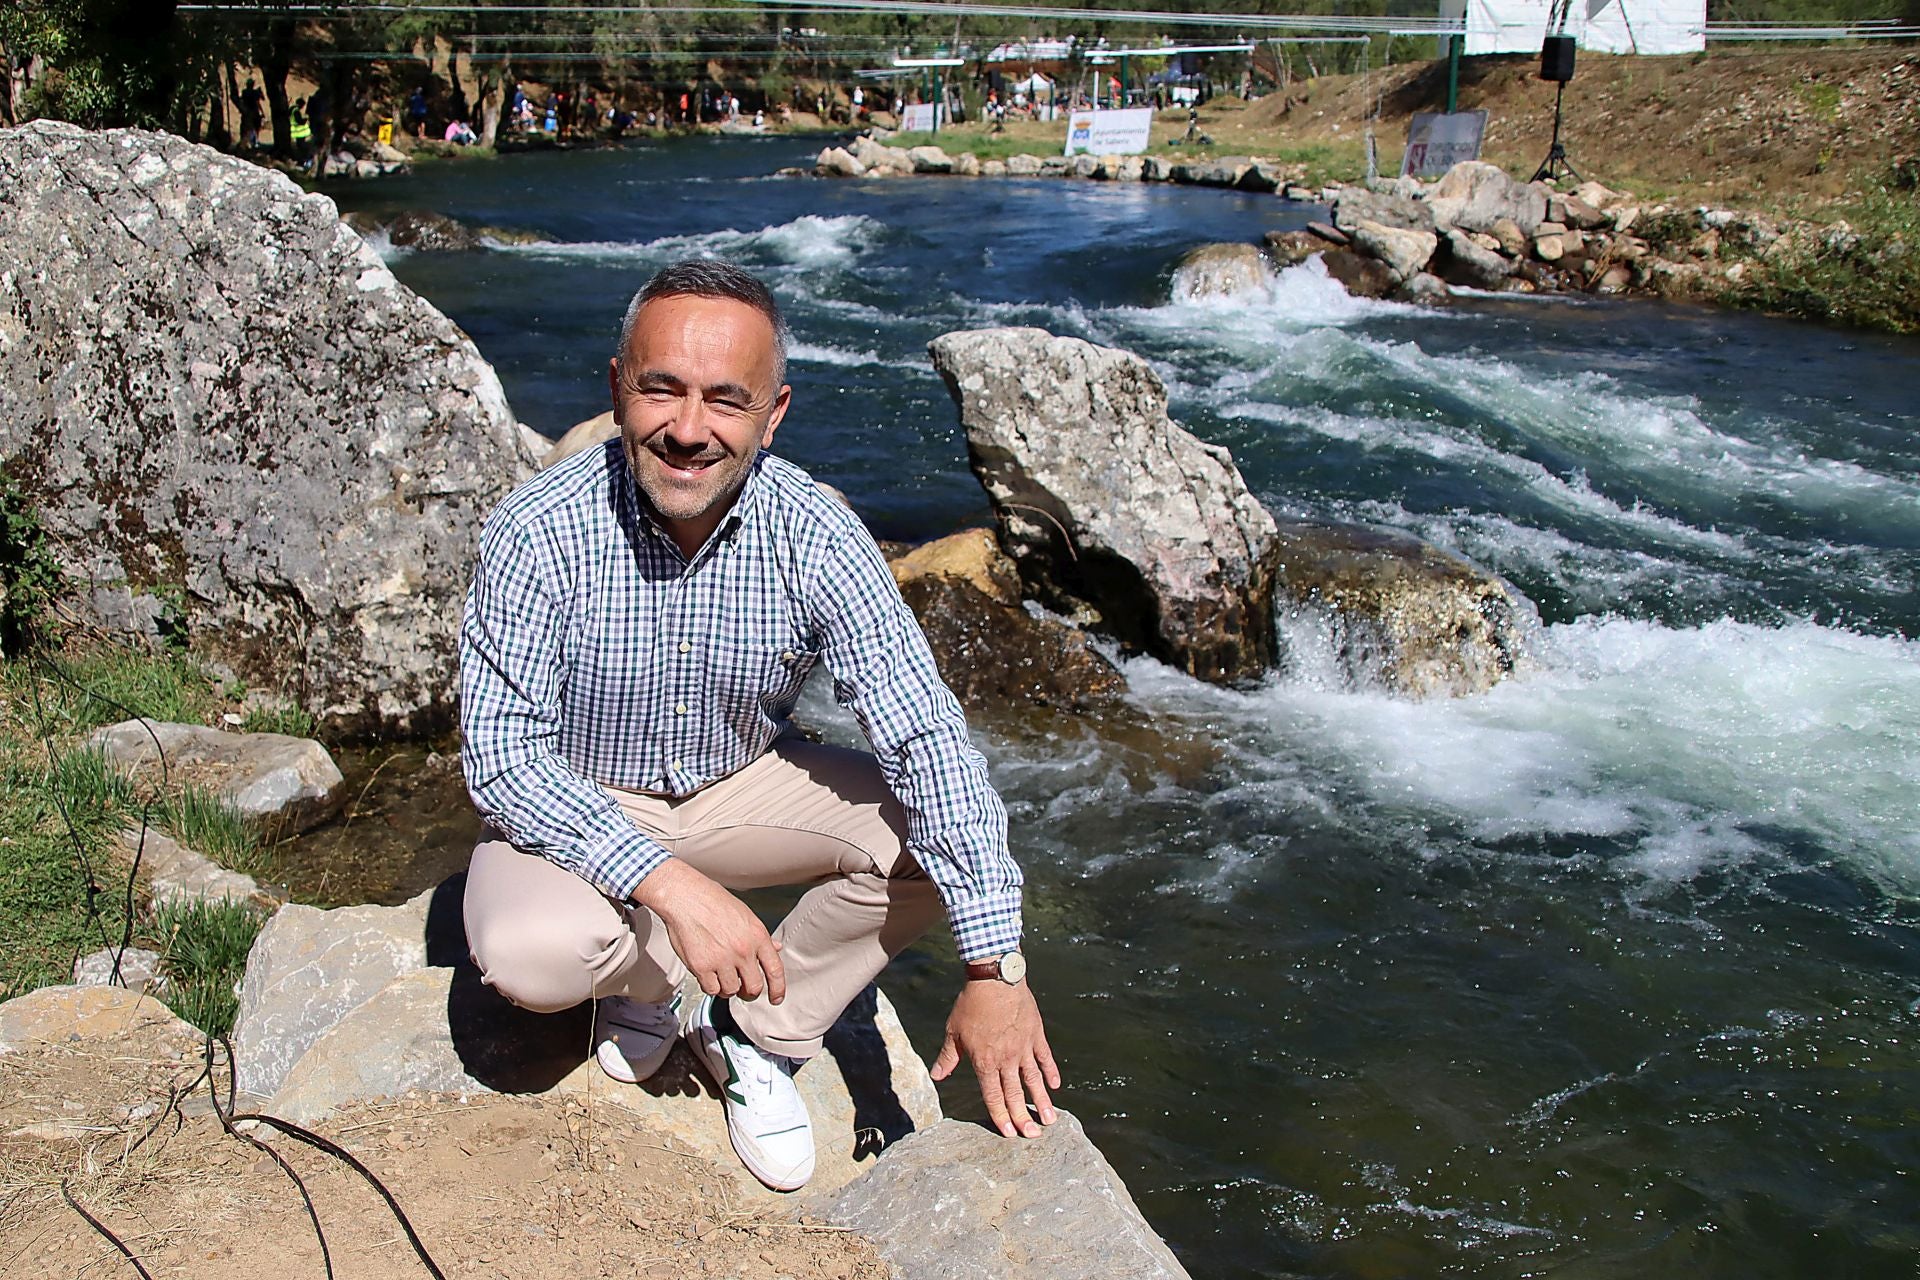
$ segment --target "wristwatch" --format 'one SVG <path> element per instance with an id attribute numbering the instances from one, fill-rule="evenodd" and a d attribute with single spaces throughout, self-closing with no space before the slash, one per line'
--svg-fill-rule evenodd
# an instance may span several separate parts
<path id="1" fill-rule="evenodd" d="M 965 966 L 968 981 L 996 980 L 1012 985 L 1018 985 L 1027 974 L 1027 961 L 1018 949 L 999 956 L 967 962 Z"/>

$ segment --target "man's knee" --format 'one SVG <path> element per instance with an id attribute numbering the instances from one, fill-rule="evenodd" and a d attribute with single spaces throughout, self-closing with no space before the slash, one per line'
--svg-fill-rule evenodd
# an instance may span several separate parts
<path id="1" fill-rule="evenodd" d="M 634 944 L 631 934 L 608 936 L 574 933 L 554 927 L 551 921 L 511 919 L 490 922 L 478 930 L 469 920 L 469 947 L 483 980 L 515 1005 L 535 1012 L 548 1013 L 569 1009 L 595 994 L 596 983 L 620 966 L 622 950 L 632 951 Z"/>

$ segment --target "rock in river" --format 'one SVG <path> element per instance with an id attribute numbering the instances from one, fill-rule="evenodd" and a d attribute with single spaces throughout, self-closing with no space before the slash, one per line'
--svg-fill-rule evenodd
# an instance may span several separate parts
<path id="1" fill-rule="evenodd" d="M 95 620 L 113 629 L 178 635 L 258 688 L 286 693 L 338 731 L 429 730 L 451 722 L 455 694 L 455 635 L 481 518 L 533 465 L 495 374 L 456 325 L 403 286 L 322 195 L 306 194 L 284 176 L 170 135 L 124 130 L 93 132 L 45 121 L 0 132 L 0 382 L 9 396 L 0 424 L 0 458 L 21 481 Z"/>
<path id="2" fill-rule="evenodd" d="M 1278 527 L 1278 586 L 1287 640 L 1283 663 L 1298 663 L 1314 655 L 1334 665 L 1342 685 L 1379 688 L 1414 697 L 1469 694 L 1486 690 L 1520 666 L 1536 619 L 1531 603 L 1497 577 L 1409 535 L 1339 524 L 1284 523 Z M 1318 656 L 1299 651 L 1309 648 L 1322 650 Z"/>
<path id="3" fill-rule="evenodd" d="M 1001 543 L 1039 599 L 1070 613 L 1090 606 L 1115 636 L 1205 680 L 1224 682 L 1255 676 L 1272 661 L 1271 558 L 1274 521 L 1247 489 L 1227 449 L 1204 443 L 1168 420 L 1165 386 L 1140 356 L 1035 329 L 1008 328 L 948 333 L 930 344 L 933 361 L 959 406 L 972 465 L 995 508 Z"/>

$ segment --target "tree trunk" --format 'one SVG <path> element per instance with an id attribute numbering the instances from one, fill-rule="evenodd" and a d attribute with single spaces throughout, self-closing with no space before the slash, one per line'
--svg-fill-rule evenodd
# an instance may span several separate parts
<path id="1" fill-rule="evenodd" d="M 290 106 L 286 84 L 291 68 L 293 32 L 292 19 L 276 19 L 269 23 L 257 61 L 261 74 L 263 91 L 268 101 L 272 132 L 271 154 L 278 159 L 292 159 L 293 151 L 290 129 Z"/>
<path id="2" fill-rule="evenodd" d="M 0 63 L 4 68 L 4 84 L 0 84 L 0 127 L 10 127 L 19 123 L 14 104 L 15 63 L 11 51 L 4 41 L 0 39 Z"/>
<path id="3" fill-rule="evenodd" d="M 480 141 L 483 146 L 495 147 L 504 104 L 503 84 L 512 77 L 503 63 L 498 73 L 490 69 L 479 78 L 477 100 L 480 111 Z"/>

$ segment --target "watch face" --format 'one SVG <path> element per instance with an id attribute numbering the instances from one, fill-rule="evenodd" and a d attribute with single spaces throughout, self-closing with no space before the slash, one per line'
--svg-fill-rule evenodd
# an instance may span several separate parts
<path id="1" fill-rule="evenodd" d="M 1000 975 L 1002 980 L 1010 984 L 1017 984 L 1025 977 L 1027 970 L 1027 963 L 1023 954 L 1016 951 L 1002 956 L 1000 960 Z"/>

